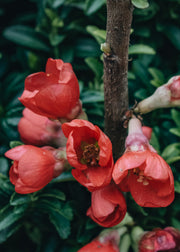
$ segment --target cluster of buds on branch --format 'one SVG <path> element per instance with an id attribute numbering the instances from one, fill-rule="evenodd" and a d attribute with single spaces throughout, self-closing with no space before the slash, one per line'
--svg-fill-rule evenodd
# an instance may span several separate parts
<path id="1" fill-rule="evenodd" d="M 146 207 L 166 207 L 174 200 L 174 180 L 172 172 L 169 166 L 149 143 L 151 136 L 152 129 L 146 127 L 142 127 L 141 120 L 132 114 L 128 124 L 128 134 L 125 144 L 125 152 L 114 164 L 112 144 L 110 140 L 100 128 L 88 121 L 79 98 L 79 84 L 71 65 L 60 60 L 47 59 L 46 72 L 41 72 L 32 74 L 25 79 L 25 89 L 20 99 L 19 99 L 26 107 L 23 112 L 23 118 L 19 121 L 18 129 L 22 140 L 26 145 L 18 146 L 6 152 L 5 156 L 15 161 L 10 170 L 10 181 L 15 185 L 15 189 L 17 193 L 25 194 L 34 192 L 41 189 L 63 172 L 72 169 L 72 174 L 75 179 L 91 193 L 91 205 L 87 211 L 87 216 L 100 225 L 104 227 L 112 227 L 120 223 L 125 216 L 127 210 L 126 201 L 123 192 L 130 192 L 136 203 L 141 206 Z M 177 76 L 170 79 L 168 83 L 158 88 L 152 96 L 139 103 L 134 110 L 135 113 L 147 113 L 155 109 L 163 107 L 170 107 L 180 105 L 180 77 Z M 91 243 L 78 251 L 106 251 L 118 252 L 117 242 L 107 239 L 96 239 Z"/>

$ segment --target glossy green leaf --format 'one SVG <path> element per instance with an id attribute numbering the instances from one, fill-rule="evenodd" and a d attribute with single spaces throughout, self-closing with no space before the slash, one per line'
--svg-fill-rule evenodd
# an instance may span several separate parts
<path id="1" fill-rule="evenodd" d="M 156 54 L 155 50 L 151 47 L 147 45 L 141 44 L 134 44 L 136 45 L 131 45 L 129 48 L 129 52 L 130 56 L 132 54 L 148 54 L 152 55 Z"/>
<path id="2" fill-rule="evenodd" d="M 11 141 L 9 145 L 10 145 L 10 148 L 14 148 L 21 145 L 25 145 L 21 142 L 19 141 Z"/>
<path id="3" fill-rule="evenodd" d="M 173 134 L 179 137 L 180 137 L 180 128 L 171 128 L 169 131 Z"/>
<path id="4" fill-rule="evenodd" d="M 95 12 L 104 4 L 105 4 L 106 1 L 104 0 L 97 0 L 99 1 L 95 0 L 86 0 L 86 14 L 89 15 L 93 14 Z"/>
<path id="5" fill-rule="evenodd" d="M 103 79 L 102 78 L 103 72 L 103 64 L 98 60 L 94 58 L 86 58 L 85 61 L 87 65 L 91 68 L 95 75 L 98 79 L 99 80 Z"/>
<path id="6" fill-rule="evenodd" d="M 87 92 L 83 92 L 81 96 L 81 99 L 83 104 L 97 102 L 102 102 L 104 101 L 104 97 L 102 93 L 97 91 L 85 91 Z"/>
<path id="7" fill-rule="evenodd" d="M 24 212 L 24 207 L 19 207 L 19 211 L 17 212 L 15 212 L 15 208 L 13 208 L 9 205 L 6 206 L 0 210 L 0 231 L 8 227 L 17 221 L 23 216 Z"/>
<path id="8" fill-rule="evenodd" d="M 172 118 L 176 124 L 178 128 L 179 127 L 180 129 L 180 111 L 176 110 L 177 109 L 172 109 L 171 112 Z"/>
<path id="9" fill-rule="evenodd" d="M 169 164 L 173 162 L 178 161 L 178 160 L 180 157 L 180 143 L 175 143 L 168 145 L 163 151 L 161 155 Z"/>
<path id="10" fill-rule="evenodd" d="M 180 182 L 176 180 L 175 182 L 174 180 L 175 192 L 176 192 L 180 194 Z"/>
<path id="11" fill-rule="evenodd" d="M 66 198 L 65 194 L 63 192 L 56 189 L 51 188 L 51 189 L 48 188 L 47 190 L 43 190 L 38 196 L 41 198 L 53 198 L 58 199 L 64 201 Z"/>
<path id="12" fill-rule="evenodd" d="M 163 72 L 156 68 L 148 68 L 149 73 L 151 74 L 153 78 L 150 82 L 153 86 L 158 87 L 165 83 L 165 78 Z"/>
<path id="13" fill-rule="evenodd" d="M 94 37 L 99 44 L 104 43 L 106 39 L 106 30 L 99 29 L 97 26 L 87 26 L 86 29 L 88 32 L 89 33 Z"/>
<path id="14" fill-rule="evenodd" d="M 56 212 L 52 212 L 49 214 L 50 220 L 55 227 L 58 233 L 62 239 L 66 239 L 70 234 L 71 231 L 70 222 L 69 220 L 65 218 L 61 215 Z"/>
<path id="15" fill-rule="evenodd" d="M 21 25 L 16 25 L 14 26 L 13 26 L 6 28 L 3 34 L 5 38 L 19 45 L 30 48 L 31 49 L 44 51 L 46 52 L 50 50 L 50 49 L 46 43 L 45 41 L 45 37 L 43 40 L 43 36 L 39 34 L 33 29 L 29 27 Z"/>
<path id="16" fill-rule="evenodd" d="M 29 194 L 22 195 L 15 192 L 14 192 L 11 197 L 10 200 L 10 205 L 14 206 L 19 205 L 26 204 L 31 202 L 31 198 Z"/>
<path id="17" fill-rule="evenodd" d="M 9 168 L 9 164 L 7 159 L 3 157 L 0 157 L 0 171 L 3 175 L 7 175 L 8 170 Z"/>
<path id="18" fill-rule="evenodd" d="M 132 4 L 136 7 L 140 9 L 143 9 L 148 7 L 149 5 L 148 1 L 146 0 L 132 0 Z"/>
<path id="19" fill-rule="evenodd" d="M 176 26 L 169 24 L 171 25 L 166 25 L 163 30 L 165 35 L 168 37 L 171 42 L 175 47 L 178 50 L 180 50 L 180 28 L 177 26 Z"/>

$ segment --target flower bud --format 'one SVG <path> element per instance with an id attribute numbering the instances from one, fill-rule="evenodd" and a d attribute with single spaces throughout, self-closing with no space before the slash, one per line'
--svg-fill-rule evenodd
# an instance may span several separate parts
<path id="1" fill-rule="evenodd" d="M 18 130 L 22 141 L 26 144 L 38 146 L 50 145 L 55 147 L 59 147 L 67 145 L 66 144 L 67 140 L 62 131 L 61 127 L 61 123 L 58 121 L 53 121 L 48 119 L 47 117 L 39 115 L 33 112 L 27 108 L 26 107 L 23 111 L 23 116 L 20 120 L 18 126 Z"/>
<path id="2" fill-rule="evenodd" d="M 146 232 L 142 237 L 139 242 L 139 252 L 152 252 L 165 251 L 176 252 L 180 251 L 180 232 L 176 229 L 172 227 L 168 227 L 164 229 L 157 228 L 152 231 Z"/>
<path id="3" fill-rule="evenodd" d="M 165 84 L 157 88 L 154 94 L 140 102 L 137 106 L 134 111 L 138 113 L 140 113 L 144 114 L 152 111 L 153 110 L 160 108 L 164 108 L 180 106 L 180 76 L 174 76 Z"/>
<path id="4" fill-rule="evenodd" d="M 75 117 L 79 110 L 79 106 L 77 106 L 79 102 L 79 96 L 80 94 L 78 81 L 70 63 L 64 63 L 62 60 L 49 58 L 46 65 L 46 72 L 40 72 L 29 75 L 25 80 L 25 87 L 24 91 L 22 95 L 19 99 L 22 104 L 36 113 L 47 117 L 53 119 L 65 118 L 75 116 Z"/>
<path id="5" fill-rule="evenodd" d="M 64 153 L 66 149 L 59 149 L 57 150 L 51 147 L 46 147 L 40 148 L 30 145 L 22 145 L 14 148 L 6 152 L 5 156 L 13 160 L 14 160 L 9 172 L 10 178 L 11 183 L 15 185 L 15 192 L 22 194 L 26 194 L 38 191 L 47 185 L 52 179 L 60 174 L 67 169 L 67 162 L 66 157 Z"/>

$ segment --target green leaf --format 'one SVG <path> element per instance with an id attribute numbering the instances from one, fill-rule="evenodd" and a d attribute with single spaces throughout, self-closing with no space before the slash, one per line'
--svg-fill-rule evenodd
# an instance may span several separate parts
<path id="1" fill-rule="evenodd" d="M 178 128 L 179 127 L 180 129 L 180 111 L 176 110 L 177 109 L 172 109 L 171 112 L 172 118 L 176 124 Z"/>
<path id="2" fill-rule="evenodd" d="M 99 29 L 98 27 L 94 26 L 87 26 L 86 28 L 87 32 L 91 34 L 96 40 L 99 44 L 101 44 L 105 42 L 106 38 L 106 30 Z"/>
<path id="3" fill-rule="evenodd" d="M 65 1 L 66 0 L 53 0 L 52 4 L 52 8 L 56 9 L 57 8 L 62 5 Z"/>
<path id="4" fill-rule="evenodd" d="M 180 182 L 176 180 L 174 181 L 175 191 L 176 192 L 180 194 Z"/>
<path id="5" fill-rule="evenodd" d="M 95 0 L 86 0 L 86 14 L 89 15 L 93 14 L 95 12 L 100 8 L 101 8 L 102 5 L 105 4 L 106 1 L 104 0 L 97 0 L 99 1 Z"/>
<path id="6" fill-rule="evenodd" d="M 65 218 L 69 220 L 72 220 L 73 216 L 72 208 L 70 207 L 68 203 L 64 203 L 56 199 L 39 199 L 38 204 L 37 202 L 38 207 L 45 211 L 46 212 L 50 213 L 51 212 L 55 212 L 61 215 Z"/>
<path id="7" fill-rule="evenodd" d="M 173 134 L 179 137 L 180 137 L 180 128 L 171 128 L 169 131 Z"/>
<path id="8" fill-rule="evenodd" d="M 1 173 L 0 174 L 0 189 L 5 193 L 3 194 L 11 195 L 12 193 L 13 191 L 14 193 L 14 186 L 10 183 L 9 178 L 5 176 Z"/>
<path id="9" fill-rule="evenodd" d="M 131 80 L 135 80 L 136 78 L 135 74 L 129 71 L 128 72 L 128 79 Z"/>
<path id="10" fill-rule="evenodd" d="M 66 198 L 65 194 L 61 191 L 57 190 L 59 189 L 53 189 L 55 188 L 49 189 L 48 187 L 48 189 L 44 191 L 44 189 L 41 194 L 37 195 L 41 198 L 42 197 L 49 198 L 53 198 L 58 199 L 64 201 Z"/>
<path id="11" fill-rule="evenodd" d="M 14 192 L 11 197 L 10 200 L 10 205 L 14 206 L 19 205 L 26 204 L 30 202 L 31 202 L 31 198 L 29 194 L 23 195 L 18 194 L 15 192 Z"/>
<path id="12" fill-rule="evenodd" d="M 0 170 L 3 175 L 6 175 L 9 168 L 9 164 L 7 159 L 3 157 L 0 157 Z"/>
<path id="13" fill-rule="evenodd" d="M 136 45 L 131 45 L 129 48 L 129 54 L 147 54 L 152 55 L 156 54 L 155 50 L 151 47 L 147 45 L 141 44 L 134 44 Z"/>
<path id="14" fill-rule="evenodd" d="M 179 231 L 180 229 L 180 223 L 179 219 L 178 219 L 174 217 L 173 216 L 171 222 L 172 220 L 172 225 L 173 227 L 178 229 Z"/>
<path id="15" fill-rule="evenodd" d="M 166 25 L 163 30 L 165 35 L 166 35 L 178 51 L 179 49 L 180 51 L 180 28 L 176 26 L 172 25 Z"/>
<path id="16" fill-rule="evenodd" d="M 10 147 L 10 148 L 14 148 L 21 145 L 25 145 L 21 142 L 19 141 L 12 141 L 9 143 Z"/>
<path id="17" fill-rule="evenodd" d="M 147 90 L 142 88 L 140 88 L 140 89 L 136 91 L 134 95 L 135 95 L 135 97 L 142 100 L 146 98 L 147 96 Z"/>
<path id="18" fill-rule="evenodd" d="M 103 72 L 103 66 L 101 62 L 94 58 L 89 58 L 91 57 L 87 58 L 86 57 L 85 61 L 87 65 L 88 65 L 95 74 L 96 77 L 100 80 L 102 78 Z"/>
<path id="19" fill-rule="evenodd" d="M 51 183 L 58 183 L 70 181 L 74 181 L 75 180 L 71 173 L 72 172 L 63 172 L 61 175 L 53 179 Z"/>
<path id="20" fill-rule="evenodd" d="M 161 155 L 166 161 L 168 164 L 169 162 L 169 164 L 179 160 L 180 156 L 180 143 L 174 143 L 169 145 L 163 150 L 163 151 Z"/>
<path id="21" fill-rule="evenodd" d="M 18 231 L 18 230 L 22 225 L 22 223 L 21 223 L 16 222 L 14 223 L 1 231 L 0 234 L 1 234 L 0 237 L 0 244 L 4 242 L 13 234 Z"/>
<path id="22" fill-rule="evenodd" d="M 103 93 L 96 91 L 85 91 L 87 92 L 83 92 L 81 96 L 81 99 L 83 104 L 88 103 L 99 102 L 103 102 L 104 100 L 104 98 Z"/>
<path id="23" fill-rule="evenodd" d="M 47 52 L 51 49 L 47 46 L 47 45 L 44 37 L 33 29 L 29 27 L 21 25 L 15 25 L 5 29 L 5 30 L 3 33 L 4 37 L 9 40 L 21 46 L 27 47 L 31 49 L 39 50 Z"/>
<path id="24" fill-rule="evenodd" d="M 96 41 L 92 38 L 93 39 L 87 38 L 77 38 L 76 41 L 74 49 L 75 56 L 82 58 L 87 57 L 99 57 L 101 53 L 100 49 Z"/>
<path id="25" fill-rule="evenodd" d="M 23 216 L 24 212 L 24 205 L 23 207 L 19 207 L 17 212 L 16 209 L 9 205 L 6 206 L 0 210 L 0 231 L 8 227 L 17 221 Z"/>
<path id="26" fill-rule="evenodd" d="M 49 36 L 50 42 L 52 46 L 56 46 L 60 44 L 65 38 L 67 36 L 63 35 L 58 35 L 50 34 Z"/>
<path id="27" fill-rule="evenodd" d="M 62 239 L 66 239 L 70 234 L 71 230 L 70 221 L 65 218 L 61 215 L 56 212 L 53 212 L 49 213 L 49 216 L 50 220 L 55 227 L 59 235 Z"/>
<path id="28" fill-rule="evenodd" d="M 149 82 L 153 85 L 153 86 L 158 87 L 162 85 L 163 83 L 164 85 L 165 80 L 164 75 L 161 71 L 155 68 L 148 68 L 149 73 L 152 75 L 153 78 L 154 79 Z"/>
<path id="29" fill-rule="evenodd" d="M 149 5 L 148 1 L 146 0 L 132 0 L 132 4 L 136 7 L 140 9 L 143 9 L 148 7 Z"/>
<path id="30" fill-rule="evenodd" d="M 160 151 L 160 144 L 157 137 L 153 131 L 152 133 L 150 143 L 155 149 L 159 154 Z"/>

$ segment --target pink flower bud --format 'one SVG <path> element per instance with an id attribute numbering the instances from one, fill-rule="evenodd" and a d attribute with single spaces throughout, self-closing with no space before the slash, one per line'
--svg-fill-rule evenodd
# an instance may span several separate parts
<path id="1" fill-rule="evenodd" d="M 140 102 L 137 106 L 134 111 L 140 113 L 144 114 L 152 111 L 153 110 L 160 108 L 166 108 L 171 107 L 180 106 L 180 76 L 174 76 L 165 84 L 157 88 L 154 94 Z"/>
<path id="2" fill-rule="evenodd" d="M 142 237 L 139 242 L 139 252 L 152 252 L 165 251 L 176 252 L 180 251 L 180 232 L 176 229 L 172 227 L 168 227 L 164 229 L 157 228 L 152 231 L 146 232 Z"/>
<path id="3" fill-rule="evenodd" d="M 49 120 L 47 117 L 39 115 L 33 112 L 27 108 L 26 107 L 23 111 L 23 116 L 20 120 L 18 126 L 18 130 L 20 134 L 21 140 L 26 144 L 34 145 L 36 146 L 51 145 L 55 147 L 65 146 L 67 141 L 67 140 L 62 131 L 60 122 L 56 121 Z"/>

